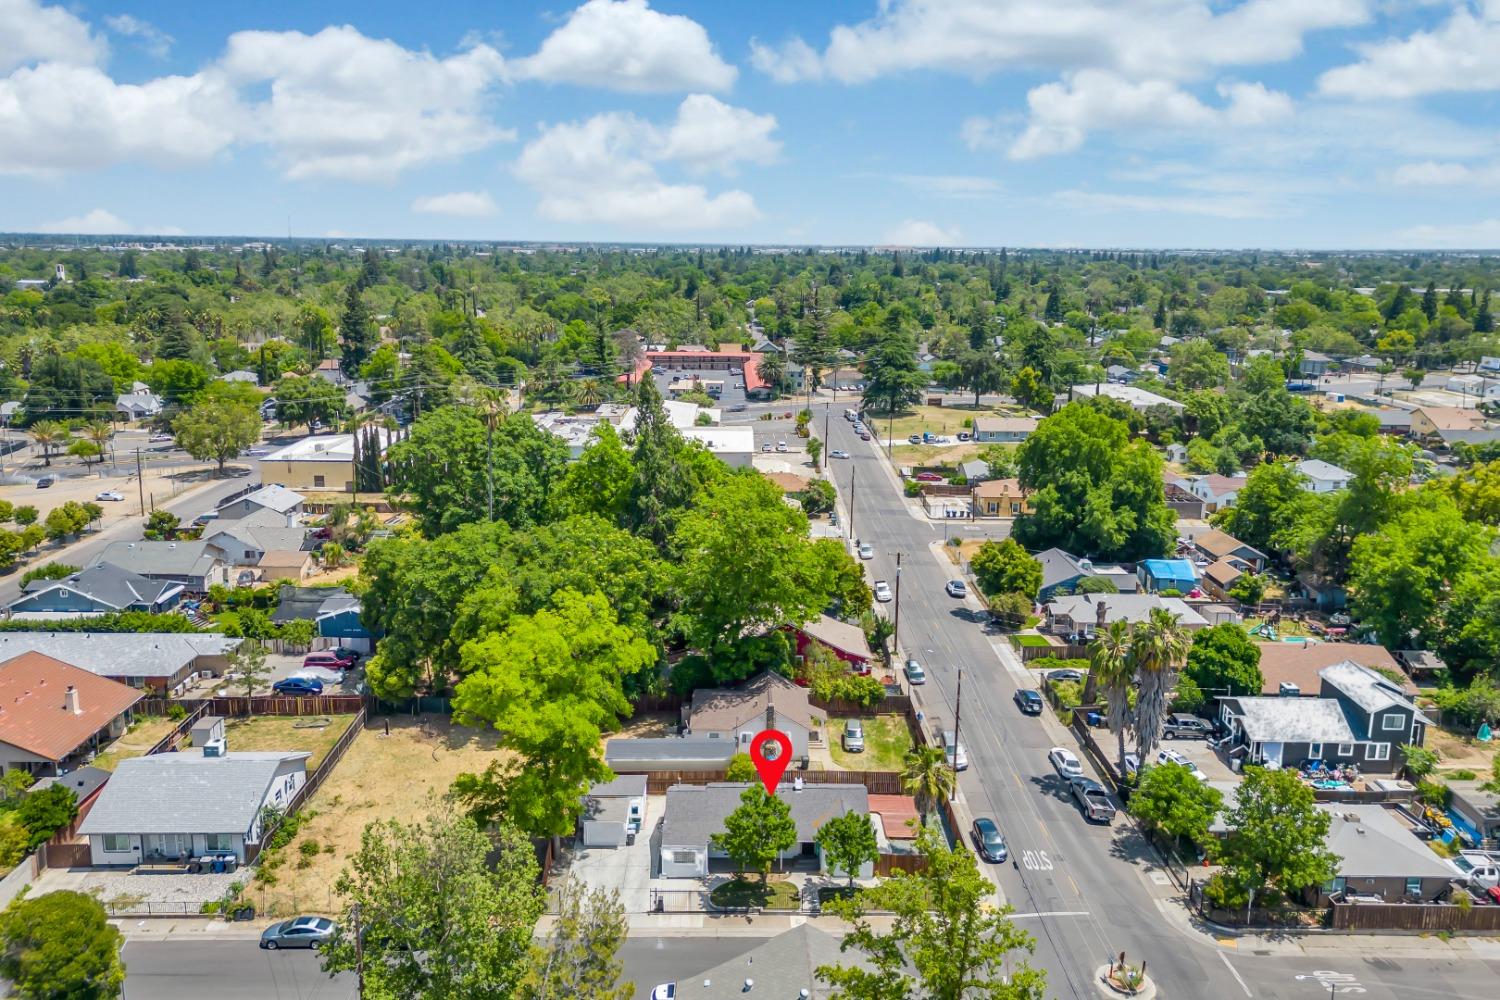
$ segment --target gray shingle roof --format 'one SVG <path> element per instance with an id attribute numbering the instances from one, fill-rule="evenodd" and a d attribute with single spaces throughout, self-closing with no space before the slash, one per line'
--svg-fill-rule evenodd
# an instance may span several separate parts
<path id="1" fill-rule="evenodd" d="M 590 789 L 588 795 L 592 797 L 645 797 L 647 788 L 647 779 L 645 775 L 621 775 L 610 781 L 595 784 Z"/>
<path id="2" fill-rule="evenodd" d="M 42 790 L 55 784 L 63 785 L 73 792 L 76 801 L 81 802 L 112 777 L 111 772 L 97 767 L 84 766 L 60 776 L 50 776 L 39 779 L 30 791 L 34 792 Z"/>
<path id="3" fill-rule="evenodd" d="M 117 677 L 169 677 L 201 656 L 221 656 L 238 647 L 244 640 L 217 633 L 113 633 L 0 631 L 0 662 L 27 651 L 34 651 L 102 676 Z"/>
<path id="4" fill-rule="evenodd" d="M 87 567 L 61 580 L 34 580 L 24 588 L 25 594 L 33 597 L 45 592 L 64 588 L 87 596 L 112 608 L 124 608 L 136 603 L 153 604 L 179 585 L 166 581 L 154 581 L 117 565 L 100 563 Z"/>
<path id="5" fill-rule="evenodd" d="M 293 510 L 305 500 L 301 494 L 279 485 L 271 484 L 238 499 L 233 503 L 248 502 L 282 514 Z"/>
<path id="6" fill-rule="evenodd" d="M 161 541 L 120 541 L 109 544 L 94 560 L 92 565 L 110 563 L 139 574 L 202 577 L 209 573 L 217 561 L 216 556 L 210 553 L 208 543 L 200 540 L 179 542 Z"/>
<path id="7" fill-rule="evenodd" d="M 1408 705 L 1409 703 L 1397 686 L 1373 670 L 1352 661 L 1346 661 L 1321 669 L 1319 675 L 1368 712 L 1373 713 L 1395 705 Z"/>
<path id="8" fill-rule="evenodd" d="M 215 758 L 189 751 L 121 760 L 108 784 L 78 830 L 81 834 L 220 833 L 248 832 L 281 762 L 311 756 L 304 752 L 230 752 L 227 756 Z"/>
<path id="9" fill-rule="evenodd" d="M 734 740 L 687 737 L 683 738 L 670 737 L 666 738 L 620 738 L 608 740 L 605 749 L 605 762 L 614 770 L 648 769 L 654 765 L 697 763 L 724 766 L 732 756 L 736 748 Z"/>
<path id="10" fill-rule="evenodd" d="M 809 706 L 807 691 L 781 675 L 765 672 L 736 689 L 700 689 L 694 692 L 687 716 L 689 726 L 696 732 L 731 731 L 757 718 L 764 718 L 768 704 L 774 707 L 776 714 L 791 719 L 806 728 L 814 728 L 813 714 Z"/>
<path id="11" fill-rule="evenodd" d="M 1452 870 L 1411 834 L 1410 830 L 1378 805 L 1319 804 L 1319 808 L 1331 814 L 1332 819 L 1326 841 L 1328 848 L 1340 858 L 1337 874 L 1346 878 L 1415 877 L 1438 878 L 1453 876 Z"/>
<path id="12" fill-rule="evenodd" d="M 328 588 L 298 587 L 291 585 L 284 585 L 280 588 L 278 606 L 271 618 L 272 622 L 279 623 L 301 619 L 314 621 L 321 615 L 336 608 L 352 604 L 358 606 L 358 601 L 345 588 L 339 587 Z"/>
<path id="13" fill-rule="evenodd" d="M 785 931 L 757 948 L 696 975 L 679 980 L 676 985 L 676 1000 L 746 1000 L 745 979 L 754 980 L 754 988 L 747 996 L 794 1000 L 806 989 L 809 1000 L 826 1000 L 834 994 L 835 988 L 816 979 L 815 970 L 824 965 L 867 965 L 858 951 L 840 952 L 841 938 L 806 924 Z"/>
<path id="14" fill-rule="evenodd" d="M 712 835 L 724 832 L 724 818 L 740 806 L 740 797 L 750 783 L 726 782 L 700 786 L 679 785 L 668 788 L 661 844 L 668 846 L 706 845 Z M 823 824 L 848 812 L 868 813 L 868 794 L 864 785 L 805 784 L 801 791 L 793 791 L 792 779 L 784 779 L 777 792 L 790 807 L 791 817 L 796 825 L 799 841 L 811 842 Z"/>
<path id="15" fill-rule="evenodd" d="M 1182 625 L 1189 628 L 1205 626 L 1208 621 L 1178 598 L 1163 598 L 1153 594 L 1133 594 L 1123 593 L 1079 595 L 1057 598 L 1047 604 L 1047 611 L 1054 616 L 1066 616 L 1079 625 L 1091 625 L 1097 622 L 1096 606 L 1101 602 L 1106 606 L 1105 623 L 1119 620 L 1136 623 L 1147 620 L 1152 609 L 1163 608 L 1176 616 Z"/>
<path id="16" fill-rule="evenodd" d="M 1228 702 L 1238 708 L 1242 716 L 1242 725 L 1249 739 L 1258 742 L 1294 742 L 1353 743 L 1357 738 L 1337 700 L 1329 698 L 1243 697 Z"/>

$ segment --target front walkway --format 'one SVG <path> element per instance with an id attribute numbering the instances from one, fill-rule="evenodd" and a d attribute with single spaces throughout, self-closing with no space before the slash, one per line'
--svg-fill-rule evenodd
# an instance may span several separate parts
<path id="1" fill-rule="evenodd" d="M 68 890 L 94 895 L 112 912 L 135 914 L 195 914 L 201 911 L 202 904 L 222 899 L 234 883 L 248 883 L 253 871 L 243 868 L 233 873 L 181 874 L 137 874 L 132 869 L 46 869 L 32 884 L 31 895 Z"/>

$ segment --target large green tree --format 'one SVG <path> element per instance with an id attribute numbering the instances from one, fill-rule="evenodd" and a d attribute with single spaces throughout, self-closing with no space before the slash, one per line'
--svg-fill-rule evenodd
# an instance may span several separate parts
<path id="1" fill-rule="evenodd" d="M 635 477 L 634 465 L 630 454 L 611 424 L 602 420 L 594 429 L 592 438 L 577 460 L 569 464 L 552 496 L 555 509 L 563 516 L 578 514 L 597 514 L 613 524 L 628 525 L 628 506 Z"/>
<path id="2" fill-rule="evenodd" d="M 850 888 L 862 865 L 876 861 L 879 853 L 877 839 L 869 816 L 856 811 L 851 811 L 827 821 L 817 832 L 816 841 L 826 860 L 830 873 L 846 872 Z"/>
<path id="3" fill-rule="evenodd" d="M 1169 693 L 1189 651 L 1190 640 L 1188 632 L 1175 615 L 1167 609 L 1158 607 L 1151 610 L 1147 620 L 1134 626 L 1132 630 L 1130 654 L 1136 677 L 1135 731 L 1137 752 L 1144 758 L 1158 745 Z"/>
<path id="4" fill-rule="evenodd" d="M 919 370 L 916 357 L 916 344 L 910 337 L 899 333 L 888 333 L 878 341 L 867 357 L 865 365 L 865 387 L 862 399 L 864 407 L 883 413 L 895 413 L 920 400 L 922 390 L 928 382 L 927 375 Z"/>
<path id="5" fill-rule="evenodd" d="M 1234 623 L 1224 623 L 1199 630 L 1193 635 L 1183 674 L 1194 682 L 1204 694 L 1259 695 L 1263 686 L 1263 679 L 1259 668 L 1260 650 L 1250 639 L 1242 626 Z"/>
<path id="6" fill-rule="evenodd" d="M 1325 845 L 1331 815 L 1315 806 L 1313 791 L 1294 770 L 1249 767 L 1238 789 L 1235 806 L 1224 817 L 1229 833 L 1218 845 L 1214 856 L 1223 867 L 1210 883 L 1208 892 L 1224 905 L 1239 905 L 1277 893 L 1289 897 L 1307 888 L 1323 884 L 1335 875 L 1337 859 Z"/>
<path id="7" fill-rule="evenodd" d="M 218 474 L 223 475 L 225 463 L 250 447 L 259 439 L 261 424 L 258 410 L 254 405 L 219 399 L 206 399 L 180 415 L 172 422 L 177 444 L 195 458 L 216 461 Z"/>
<path id="8" fill-rule="evenodd" d="M 380 333 L 361 294 L 362 288 L 359 281 L 350 283 L 346 290 L 344 306 L 339 325 L 339 339 L 341 351 L 340 368 L 349 379 L 358 378 L 362 367 L 374 353 L 379 344 Z"/>
<path id="9" fill-rule="evenodd" d="M 1013 539 L 1007 538 L 1002 541 L 986 540 L 970 559 L 970 568 L 985 594 L 1020 593 L 1034 601 L 1042 585 L 1043 575 L 1041 564 Z"/>
<path id="10" fill-rule="evenodd" d="M 1185 839 L 1196 846 L 1207 846 L 1210 841 L 1209 829 L 1223 804 L 1222 793 L 1199 779 L 1196 773 L 1183 766 L 1171 762 L 1143 768 L 1137 788 L 1128 801 L 1130 812 L 1149 826 L 1173 838 Z"/>
<path id="11" fill-rule="evenodd" d="M 618 955 L 628 931 L 626 914 L 614 890 L 590 889 L 569 878 L 556 891 L 556 918 L 543 943 L 533 945 L 516 995 L 533 1000 L 633 1000 L 634 985 L 621 980 L 624 966 Z"/>
<path id="12" fill-rule="evenodd" d="M 629 527 L 665 552 L 680 515 L 689 507 L 700 488 L 719 471 L 708 473 L 712 466 L 695 459 L 692 449 L 670 422 L 653 378 L 648 375 L 642 378 L 636 393 L 637 417 L 634 428 L 634 478 L 625 507 Z M 706 452 L 700 451 L 699 457 L 722 466 Z"/>
<path id="13" fill-rule="evenodd" d="M 765 883 L 772 863 L 783 853 L 797 844 L 797 830 L 787 802 L 779 796 L 769 795 L 758 781 L 745 788 L 740 797 L 741 805 L 724 819 L 724 832 L 711 835 L 711 844 L 730 858 L 739 877 L 748 871 L 757 872 Z"/>
<path id="14" fill-rule="evenodd" d="M 14 901 L 0 916 L 0 973 L 11 985 L 15 995 L 23 1000 L 107 1000 L 121 996 L 126 970 L 119 957 L 124 937 L 108 920 L 102 904 L 91 895 L 72 891 L 56 891 Z"/>
<path id="15" fill-rule="evenodd" d="M 306 424 L 310 435 L 315 421 L 327 427 L 343 418 L 348 411 L 344 392 L 322 377 L 288 374 L 277 381 L 272 390 L 278 421 L 288 427 Z"/>

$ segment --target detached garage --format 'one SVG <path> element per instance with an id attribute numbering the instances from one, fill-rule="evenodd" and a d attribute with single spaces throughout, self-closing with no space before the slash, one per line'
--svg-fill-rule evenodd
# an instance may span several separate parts
<path id="1" fill-rule="evenodd" d="M 609 782 L 593 786 L 585 799 L 581 823 L 582 847 L 624 847 L 631 836 L 639 832 L 645 814 L 647 779 L 645 775 L 623 775 Z"/>

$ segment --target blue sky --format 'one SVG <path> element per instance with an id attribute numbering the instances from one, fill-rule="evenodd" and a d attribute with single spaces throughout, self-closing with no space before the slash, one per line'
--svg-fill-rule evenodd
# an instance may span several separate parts
<path id="1" fill-rule="evenodd" d="M 1017 246 L 1500 247 L 1500 0 L 859 0 L 744 4 L 633 0 L 208 5 L 184 2 L 0 0 L 0 230 L 555 240 Z"/>

